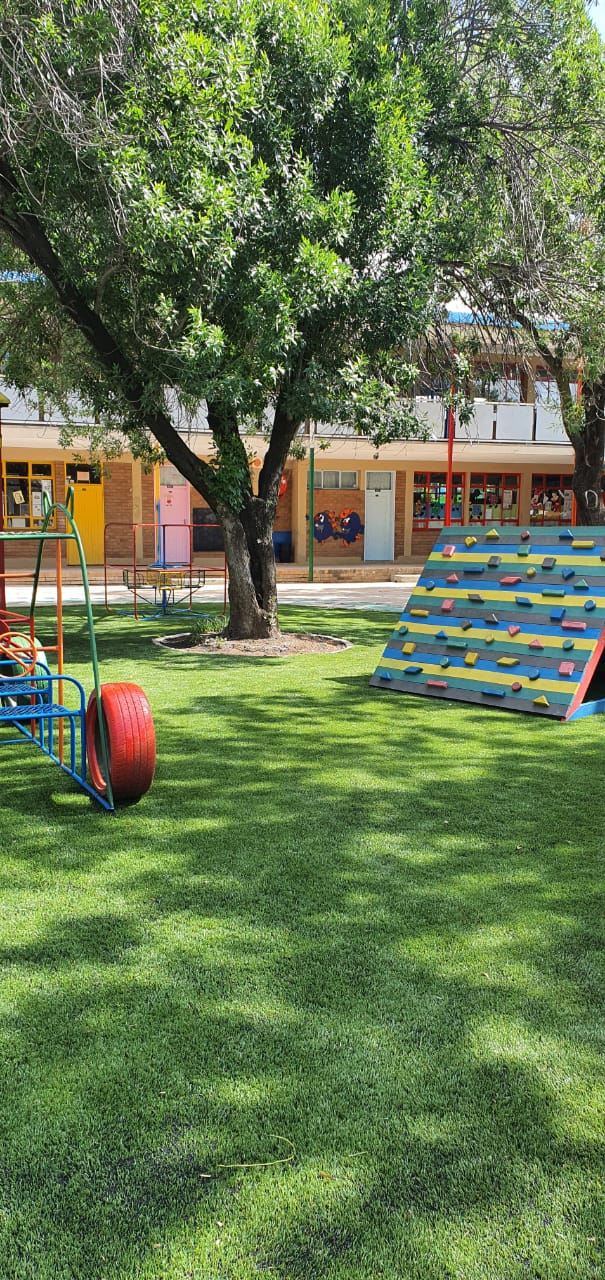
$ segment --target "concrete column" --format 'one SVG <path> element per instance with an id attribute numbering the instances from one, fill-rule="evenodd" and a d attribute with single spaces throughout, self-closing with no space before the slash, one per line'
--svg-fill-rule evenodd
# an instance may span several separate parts
<path id="1" fill-rule="evenodd" d="M 462 472 L 463 484 L 463 502 L 462 525 L 468 525 L 470 521 L 470 496 L 471 482 L 470 484 L 471 471 L 470 470 Z"/>
<path id="2" fill-rule="evenodd" d="M 303 565 L 307 563 L 307 494 L 308 460 L 306 459 L 292 463 L 292 531 L 294 546 L 294 563 Z"/>
<path id="3" fill-rule="evenodd" d="M 523 470 L 520 476 L 519 503 L 519 514 L 520 524 L 529 526 L 530 514 L 531 488 L 531 480 L 532 472 L 529 470 Z"/>

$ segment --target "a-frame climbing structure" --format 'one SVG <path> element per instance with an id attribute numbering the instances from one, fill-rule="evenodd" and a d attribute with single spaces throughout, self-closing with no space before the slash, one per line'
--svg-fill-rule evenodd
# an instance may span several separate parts
<path id="1" fill-rule="evenodd" d="M 528 712 L 566 720 L 605 710 L 605 673 L 600 662 L 605 646 L 605 527 L 563 529 L 494 527 L 475 526 L 445 528 L 427 562 L 370 683 L 380 688 Z"/>

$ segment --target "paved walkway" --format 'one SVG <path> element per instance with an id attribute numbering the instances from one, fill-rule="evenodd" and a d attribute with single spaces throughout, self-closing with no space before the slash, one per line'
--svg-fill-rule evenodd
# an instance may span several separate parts
<path id="1" fill-rule="evenodd" d="M 416 581 L 416 575 L 406 575 L 404 582 L 341 582 L 312 584 L 306 583 L 278 583 L 278 598 L 280 603 L 328 608 L 402 611 Z M 8 586 L 7 591 L 7 606 L 16 608 L 29 603 L 31 588 L 20 586 Z M 194 598 L 198 604 L 222 601 L 222 586 L 218 582 L 209 584 L 197 592 Z M 63 589 L 63 604 L 83 603 L 82 587 L 74 585 L 65 585 Z M 119 585 L 109 588 L 110 604 L 126 604 L 132 601 L 132 595 Z M 54 605 L 56 597 L 54 587 L 40 586 L 37 603 Z M 91 597 L 95 605 L 104 604 L 104 591 L 102 586 L 92 586 Z"/>

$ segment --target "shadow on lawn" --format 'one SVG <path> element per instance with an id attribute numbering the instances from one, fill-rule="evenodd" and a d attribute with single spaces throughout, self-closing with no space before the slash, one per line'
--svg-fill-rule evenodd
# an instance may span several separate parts
<path id="1" fill-rule="evenodd" d="M 173 670 L 174 705 L 156 709 L 161 752 L 156 785 L 144 805 L 113 820 L 94 813 L 59 783 L 48 799 L 48 764 L 16 776 L 0 755 L 0 784 L 16 812 L 36 811 L 27 841 L 10 846 L 13 862 L 61 890 L 73 881 L 73 908 L 31 941 L 0 948 L 2 971 L 18 992 L 3 1023 L 4 1243 L 16 1276 L 122 1280 L 142 1274 L 192 1275 L 200 1280 L 267 1273 L 289 1280 L 323 1279 L 339 1261 L 344 1275 L 378 1275 L 436 1277 L 448 1276 L 447 1235 L 466 1217 L 494 1215 L 506 1241 L 487 1275 L 597 1276 L 582 1253 L 599 1209 L 590 1178 L 601 1154 L 594 1139 L 573 1131 L 573 1105 L 557 1080 L 556 1057 L 588 1079 L 598 1052 L 596 947 L 602 946 L 602 898 L 596 886 L 600 798 L 585 789 L 602 760 L 598 736 L 574 739 L 560 784 L 561 756 L 574 729 L 530 721 L 522 735 L 508 716 L 377 695 L 362 677 L 338 677 L 325 661 L 317 688 L 294 687 L 287 677 L 238 695 L 219 687 L 178 706 L 180 668 Z M 285 1135 L 296 1147 L 295 1163 L 262 1171 L 226 1170 L 220 1165 L 282 1157 Z M 551 1250 L 550 1270 L 538 1271 L 535 1239 L 524 1222 L 536 1215 L 540 1242 Z M 77 909 L 88 874 L 94 875 L 99 908 Z M 441 1230 L 447 1242 L 431 1251 L 431 1233 Z M 225 1223 L 221 1248 L 214 1247 L 218 1219 Z M 189 1266 L 170 1261 L 184 1246 Z"/>

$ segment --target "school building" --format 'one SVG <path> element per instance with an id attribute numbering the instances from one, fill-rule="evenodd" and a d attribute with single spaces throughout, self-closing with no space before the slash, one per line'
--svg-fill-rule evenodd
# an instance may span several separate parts
<path id="1" fill-rule="evenodd" d="M 9 403 L 2 409 L 4 526 L 15 531 L 41 526 L 44 494 L 52 501 L 63 501 L 68 484 L 74 485 L 76 515 L 89 565 L 101 565 L 105 550 L 111 563 L 152 562 L 159 555 L 169 563 L 186 563 L 191 552 L 196 563 L 222 549 L 220 532 L 202 498 L 167 464 L 147 473 L 129 454 L 108 462 L 101 470 L 89 463 L 86 434 L 67 451 L 60 446 L 61 420 L 3 388 Z M 383 565 L 386 577 L 390 566 L 423 562 L 444 523 L 448 443 L 446 410 L 439 396 L 428 388 L 417 399 L 417 411 L 429 430 L 430 439 L 394 442 L 377 451 L 370 441 L 320 425 L 316 435 L 313 536 L 315 565 L 353 569 Z M 517 366 L 505 360 L 476 368 L 474 413 L 470 426 L 456 431 L 453 454 L 452 524 L 564 525 L 570 522 L 573 451 L 563 430 L 555 387 L 537 361 Z M 276 559 L 300 566 L 307 564 L 309 548 L 309 459 L 290 461 L 285 470 L 275 527 Z M 190 445 L 200 457 L 211 455 L 211 438 L 202 428 L 186 433 Z M 265 443 L 252 436 L 246 442 L 252 456 L 252 482 L 261 464 Z M 22 545 L 7 549 L 7 564 L 24 556 Z M 158 548 L 154 523 L 165 524 L 164 547 Z"/>

